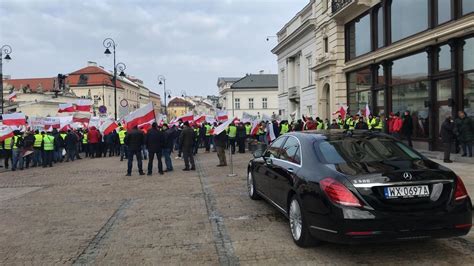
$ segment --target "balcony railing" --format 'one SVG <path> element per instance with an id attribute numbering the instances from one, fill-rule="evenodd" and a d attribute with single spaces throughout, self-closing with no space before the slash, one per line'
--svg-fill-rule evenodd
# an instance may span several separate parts
<path id="1" fill-rule="evenodd" d="M 331 4 L 333 14 L 336 13 L 355 0 L 332 0 L 332 6 Z"/>

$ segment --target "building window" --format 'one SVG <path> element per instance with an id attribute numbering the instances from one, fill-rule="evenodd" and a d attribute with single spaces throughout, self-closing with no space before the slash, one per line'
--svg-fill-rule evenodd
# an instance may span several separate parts
<path id="1" fill-rule="evenodd" d="M 365 15 L 349 23 L 347 28 L 349 40 L 348 39 L 349 56 L 349 60 L 359 56 L 367 53 L 371 51 L 371 24 L 370 13 Z"/>
<path id="2" fill-rule="evenodd" d="M 474 70 L 474 38 L 470 38 L 465 40 L 465 44 L 463 48 L 463 70 L 466 71 L 470 70 Z"/>
<path id="3" fill-rule="evenodd" d="M 398 0 L 392 1 L 391 8 L 391 38 L 392 42 L 395 42 L 427 29 L 428 27 L 428 0 Z"/>
<path id="4" fill-rule="evenodd" d="M 329 46 L 328 37 L 326 37 L 323 39 L 324 45 L 324 52 L 327 53 L 329 52 Z"/>
<path id="5" fill-rule="evenodd" d="M 463 14 L 464 15 L 468 14 L 472 12 L 474 12 L 474 1 L 472 0 L 463 0 L 462 4 Z"/>
<path id="6" fill-rule="evenodd" d="M 392 84 L 401 84 L 405 83 L 414 82 L 420 80 L 426 79 L 428 74 L 428 61 L 426 53 L 421 53 L 413 55 L 401 59 L 395 60 L 392 67 Z"/>
<path id="7" fill-rule="evenodd" d="M 369 104 L 370 107 L 372 98 L 371 96 L 372 82 L 372 76 L 370 68 L 365 68 L 348 74 L 348 78 L 349 100 L 349 110 L 351 114 L 355 114 L 362 110 L 365 110 L 366 105 Z"/>
<path id="8" fill-rule="evenodd" d="M 444 45 L 439 48 L 438 57 L 438 71 L 440 72 L 444 71 L 452 69 L 451 68 L 451 50 L 449 45 Z"/>
<path id="9" fill-rule="evenodd" d="M 313 84 L 313 72 L 311 68 L 312 68 L 312 56 L 308 56 L 306 57 L 308 69 L 308 86 Z"/>
<path id="10" fill-rule="evenodd" d="M 385 47 L 384 46 L 385 42 L 383 41 L 385 40 L 384 35 L 384 9 L 381 7 L 379 7 L 376 12 L 377 16 L 376 15 L 377 23 L 376 21 L 377 31 L 377 48 Z"/>
<path id="11" fill-rule="evenodd" d="M 234 109 L 240 109 L 240 99 L 239 98 L 235 98 L 234 101 Z"/>
<path id="12" fill-rule="evenodd" d="M 437 14 L 438 19 L 437 23 L 438 25 L 449 21 L 452 19 L 451 14 L 451 0 L 437 0 L 438 10 L 438 16 Z"/>
<path id="13" fill-rule="evenodd" d="M 254 99 L 253 98 L 249 98 L 248 102 L 249 100 L 249 109 L 254 109 Z"/>
<path id="14" fill-rule="evenodd" d="M 410 111 L 413 120 L 414 132 L 413 137 L 420 138 L 427 138 L 429 135 L 428 125 L 429 117 L 429 108 L 425 106 L 425 101 L 429 98 L 430 84 L 428 80 L 428 59 L 426 53 L 420 53 L 400 59 L 394 61 L 392 68 L 392 111 L 396 113 L 398 112 L 401 114 L 406 111 Z"/>
<path id="15" fill-rule="evenodd" d="M 268 103 L 267 98 L 262 98 L 262 109 L 267 109 L 268 107 Z"/>

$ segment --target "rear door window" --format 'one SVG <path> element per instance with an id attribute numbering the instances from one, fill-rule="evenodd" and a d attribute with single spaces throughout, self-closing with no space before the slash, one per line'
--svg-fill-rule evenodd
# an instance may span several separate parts
<path id="1" fill-rule="evenodd" d="M 265 154 L 265 157 L 276 158 L 280 158 L 280 154 L 282 153 L 282 147 L 285 142 L 287 138 L 288 137 L 280 137 L 273 142 L 267 150 Z"/>
<path id="2" fill-rule="evenodd" d="M 299 148 L 299 144 L 298 140 L 294 137 L 288 137 L 288 138 L 284 145 L 282 149 L 281 157 L 279 158 L 292 163 L 300 164 Z"/>

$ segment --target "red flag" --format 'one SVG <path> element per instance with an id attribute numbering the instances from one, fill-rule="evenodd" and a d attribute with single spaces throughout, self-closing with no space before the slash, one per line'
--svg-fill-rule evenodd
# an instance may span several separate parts
<path id="1" fill-rule="evenodd" d="M 90 123 L 91 114 L 89 113 L 80 112 L 76 112 L 73 116 L 73 122 L 81 123 L 85 125 Z"/>
<path id="2" fill-rule="evenodd" d="M 4 125 L 15 126 L 19 126 L 26 125 L 26 119 L 25 114 L 21 113 L 15 113 L 11 114 L 4 114 L 2 115 L 3 119 L 3 123 Z"/>
<path id="3" fill-rule="evenodd" d="M 75 109 L 73 104 L 71 103 L 66 103 L 64 104 L 59 104 L 59 108 L 58 113 L 71 112 L 75 112 Z"/>
<path id="4" fill-rule="evenodd" d="M 260 127 L 260 123 L 258 119 L 257 119 L 252 122 L 251 135 L 257 135 L 258 131 Z"/>
<path id="5" fill-rule="evenodd" d="M 150 103 L 145 106 L 135 111 L 124 117 L 125 122 L 127 126 L 127 129 L 132 129 L 136 126 L 146 123 L 154 119 L 155 119 L 155 114 L 154 109 L 152 103 Z"/>
<path id="6" fill-rule="evenodd" d="M 78 100 L 76 103 L 76 110 L 78 111 L 87 112 L 91 112 L 92 101 L 90 100 L 85 100 L 81 99 L 83 100 Z"/>
<path id="7" fill-rule="evenodd" d="M 206 117 L 205 115 L 201 115 L 194 118 L 194 123 L 196 124 L 200 124 L 206 121 Z"/>
<path id="8" fill-rule="evenodd" d="M 12 93 L 8 95 L 8 100 L 10 101 L 14 101 L 17 97 L 16 91 L 13 91 Z"/>

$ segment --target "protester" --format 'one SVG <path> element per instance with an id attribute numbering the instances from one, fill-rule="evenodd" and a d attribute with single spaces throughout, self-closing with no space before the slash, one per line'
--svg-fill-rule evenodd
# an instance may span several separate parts
<path id="1" fill-rule="evenodd" d="M 158 171 L 160 175 L 164 174 L 163 170 L 162 157 L 162 152 L 164 145 L 164 134 L 158 127 L 157 123 L 153 123 L 151 128 L 146 135 L 145 145 L 148 151 L 149 155 L 148 168 L 147 175 L 152 175 L 153 166 L 153 162 L 156 154 L 158 166 Z"/>
<path id="2" fill-rule="evenodd" d="M 165 161 L 166 168 L 165 172 L 169 172 L 173 171 L 173 167 L 171 157 L 171 153 L 178 133 L 175 127 L 169 129 L 167 124 L 163 124 L 162 130 L 164 131 L 164 144 L 162 149 L 162 153 Z"/>
<path id="3" fill-rule="evenodd" d="M 410 147 L 413 147 L 412 141 L 413 127 L 413 120 L 411 116 L 409 111 L 406 111 L 404 114 L 401 131 L 403 135 L 407 140 Z"/>
<path id="4" fill-rule="evenodd" d="M 219 161 L 218 167 L 227 166 L 225 151 L 226 144 L 228 140 L 227 139 L 227 135 L 225 130 L 219 134 L 215 136 L 214 137 L 214 141 L 216 148 Z"/>
<path id="5" fill-rule="evenodd" d="M 236 146 L 236 144 L 237 128 L 235 125 L 233 121 L 229 126 L 227 130 L 229 146 L 230 146 L 231 152 L 233 154 L 235 154 Z"/>
<path id="6" fill-rule="evenodd" d="M 21 133 L 19 130 L 15 130 L 13 140 L 11 145 L 12 155 L 12 169 L 10 170 L 14 171 L 17 169 L 18 163 L 20 166 L 20 170 L 23 170 L 23 157 L 21 153 L 23 146 L 23 138 Z"/>
<path id="7" fill-rule="evenodd" d="M 189 122 L 185 121 L 183 125 L 183 129 L 180 136 L 179 141 L 181 149 L 182 149 L 184 162 L 186 167 L 182 170 L 184 171 L 195 170 L 195 163 L 192 149 L 194 141 L 194 130 L 189 126 Z"/>
<path id="8" fill-rule="evenodd" d="M 75 160 L 76 156 L 76 150 L 77 144 L 79 140 L 77 136 L 72 130 L 68 130 L 68 132 L 65 138 L 66 156 L 66 162 L 73 161 Z"/>
<path id="9" fill-rule="evenodd" d="M 89 146 L 89 154 L 91 158 L 95 158 L 99 156 L 97 155 L 100 154 L 99 148 L 99 144 L 101 137 L 99 131 L 98 131 L 95 126 L 91 127 L 87 135 L 88 142 Z"/>
<path id="10" fill-rule="evenodd" d="M 41 144 L 45 133 L 43 132 L 40 134 L 39 130 L 36 130 L 34 136 L 35 139 L 33 147 L 34 148 L 33 159 L 33 163 L 32 167 L 42 166 L 41 165 L 41 159 L 42 155 Z"/>
<path id="11" fill-rule="evenodd" d="M 464 111 L 459 111 L 458 114 L 458 118 L 456 121 L 456 127 L 458 134 L 458 138 L 460 142 L 462 149 L 463 152 L 462 157 L 467 157 L 465 156 L 472 157 L 473 153 L 472 148 L 474 140 L 474 122 L 472 118 L 468 117 Z"/>
<path id="12" fill-rule="evenodd" d="M 46 168 L 47 166 L 52 167 L 53 165 L 53 158 L 55 150 L 54 142 L 55 138 L 52 133 L 53 132 L 48 132 L 43 138 L 42 144 L 43 156 L 42 160 L 43 164 L 43 168 Z"/>
<path id="13" fill-rule="evenodd" d="M 444 162 L 447 163 L 452 163 L 451 159 L 450 161 L 450 156 L 452 145 L 454 141 L 454 131 L 455 127 L 454 122 L 451 117 L 452 116 L 448 116 L 445 120 L 441 126 L 440 134 L 442 142 L 444 145 Z"/>
<path id="14" fill-rule="evenodd" d="M 25 133 L 27 134 L 26 135 L 23 140 L 23 146 L 21 154 L 22 154 L 23 158 L 23 160 L 20 169 L 29 168 L 30 164 L 33 160 L 34 152 L 34 148 L 33 148 L 35 141 L 34 132 L 30 131 L 29 131 Z"/>
<path id="15" fill-rule="evenodd" d="M 245 140 L 247 135 L 246 134 L 246 130 L 243 123 L 241 123 L 243 122 L 239 123 L 237 127 L 236 138 L 239 153 L 245 153 Z"/>
<path id="16" fill-rule="evenodd" d="M 145 142 L 145 138 L 142 131 L 139 130 L 137 126 L 136 126 L 129 132 L 131 133 L 127 134 L 124 141 L 128 148 L 128 165 L 127 172 L 126 176 L 131 176 L 132 169 L 133 163 L 133 158 L 135 154 L 137 161 L 139 173 L 140 175 L 144 175 L 142 164 L 142 146 L 143 146 Z"/>

